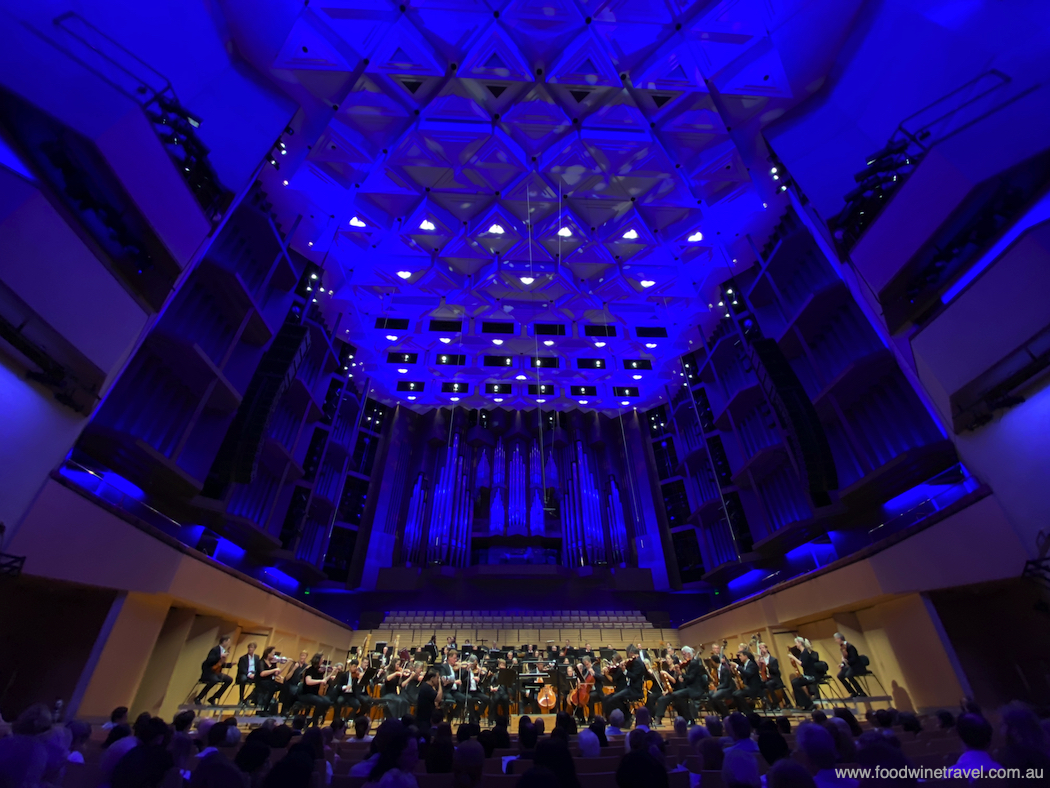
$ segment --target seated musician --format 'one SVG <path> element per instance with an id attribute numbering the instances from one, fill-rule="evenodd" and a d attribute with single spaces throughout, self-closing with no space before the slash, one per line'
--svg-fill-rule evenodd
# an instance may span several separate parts
<path id="1" fill-rule="evenodd" d="M 313 707 L 314 713 L 311 724 L 318 725 L 332 705 L 330 699 L 320 693 L 321 687 L 327 683 L 326 669 L 322 667 L 323 653 L 317 653 L 311 658 L 309 667 L 304 670 L 302 676 L 302 687 L 300 691 L 298 700 L 300 704 L 308 709 Z"/>
<path id="2" fill-rule="evenodd" d="M 814 709 L 814 700 L 808 688 L 818 684 L 820 679 L 826 671 L 826 666 L 820 662 L 818 653 L 812 647 L 810 641 L 802 637 L 795 637 L 795 643 L 799 652 L 798 656 L 791 655 L 792 662 L 800 669 L 801 674 L 792 679 L 792 686 L 795 698 L 796 706 L 806 711 Z M 825 669 L 821 670 L 823 665 Z"/>
<path id="3" fill-rule="evenodd" d="M 422 683 L 426 665 L 422 661 L 417 661 L 412 663 L 409 669 L 409 677 L 401 684 L 401 697 L 407 702 L 409 709 L 417 705 L 419 689 Z"/>
<path id="4" fill-rule="evenodd" d="M 608 714 L 615 709 L 619 709 L 624 715 L 625 721 L 630 719 L 630 709 L 628 704 L 633 701 L 641 700 L 644 695 L 643 683 L 646 671 L 644 666 L 638 656 L 638 649 L 634 644 L 627 646 L 627 658 L 619 667 L 619 671 L 622 675 L 623 689 L 618 686 L 616 691 L 604 699 L 603 708 Z"/>
<path id="5" fill-rule="evenodd" d="M 276 656 L 276 650 L 274 646 L 269 646 L 264 650 L 255 680 L 256 684 L 255 696 L 256 700 L 256 706 L 259 716 L 269 716 L 269 707 L 272 699 L 279 689 L 279 682 L 280 666 Z"/>
<path id="6" fill-rule="evenodd" d="M 656 714 L 657 722 L 662 721 L 668 704 L 672 705 L 679 716 L 684 717 L 691 725 L 696 721 L 692 702 L 701 700 L 706 696 L 710 679 L 706 669 L 700 660 L 694 659 L 695 653 L 693 648 L 686 646 L 682 648 L 682 661 L 678 667 L 680 678 L 673 692 L 662 697 L 657 705 Z"/>
<path id="7" fill-rule="evenodd" d="M 768 645 L 763 642 L 758 643 L 759 650 L 759 654 L 757 658 L 760 668 L 765 667 L 765 673 L 767 677 L 764 683 L 767 691 L 771 696 L 775 697 L 775 692 L 784 688 L 784 684 L 782 680 L 778 661 L 769 651 Z"/>
<path id="8" fill-rule="evenodd" d="M 733 693 L 734 700 L 738 710 L 744 713 L 750 713 L 753 709 L 752 699 L 762 696 L 765 688 L 761 679 L 759 667 L 750 649 L 744 648 L 737 652 L 740 666 L 739 673 L 744 686 Z"/>
<path id="9" fill-rule="evenodd" d="M 461 687 L 458 650 L 450 649 L 446 654 L 445 661 L 438 665 L 438 674 L 440 678 L 443 690 L 443 701 L 446 707 L 449 707 L 449 717 L 453 717 L 463 709 L 466 699 Z"/>
<path id="10" fill-rule="evenodd" d="M 587 683 L 590 680 L 593 684 L 586 706 L 581 708 L 589 725 L 594 719 L 594 704 L 602 699 L 595 696 L 601 683 L 601 676 L 593 662 L 593 658 L 589 653 L 585 653 L 579 667 L 579 674 L 581 682 Z M 585 652 L 589 652 L 589 644 L 585 648 Z"/>
<path id="11" fill-rule="evenodd" d="M 488 708 L 490 701 L 488 694 L 482 688 L 482 682 L 487 680 L 487 670 L 479 665 L 477 656 L 471 655 L 465 668 L 462 685 L 465 691 L 469 722 L 476 724 L 480 718 L 481 711 Z"/>
<path id="12" fill-rule="evenodd" d="M 239 705 L 242 707 L 246 706 L 245 697 L 246 686 L 255 685 L 259 668 L 259 657 L 255 654 L 257 647 L 256 642 L 250 642 L 247 646 L 247 653 L 240 657 L 237 664 L 237 677 L 236 681 L 239 691 Z M 249 695 L 248 702 L 252 702 L 255 696 L 254 688 Z"/>
<path id="13" fill-rule="evenodd" d="M 842 659 L 840 663 L 840 670 L 836 677 L 845 688 L 851 698 L 858 697 L 868 697 L 855 677 L 864 674 L 866 669 L 855 646 L 847 642 L 844 636 L 836 631 L 834 638 L 842 653 Z"/>
<path id="14" fill-rule="evenodd" d="M 402 668 L 400 657 L 394 657 L 386 671 L 380 696 L 374 704 L 385 708 L 385 717 L 398 719 L 408 713 L 408 703 L 400 695 L 400 689 L 403 682 L 407 681 L 411 672 Z"/>
<path id="15" fill-rule="evenodd" d="M 733 694 L 737 689 L 733 673 L 728 664 L 728 659 L 719 654 L 713 654 L 711 659 L 718 667 L 718 684 L 715 691 L 710 694 L 710 701 L 712 706 L 718 714 L 725 716 L 729 714 L 727 702 L 733 699 Z"/>
<path id="16" fill-rule="evenodd" d="M 297 662 L 291 663 L 286 667 L 281 684 L 281 715 L 286 717 L 290 716 L 302 689 L 303 675 L 308 667 L 309 652 L 301 651 Z"/>
<path id="17" fill-rule="evenodd" d="M 221 671 L 226 665 L 231 640 L 230 636 L 223 636 L 216 645 L 209 652 L 201 667 L 201 675 L 200 682 L 204 686 L 194 700 L 198 706 L 211 687 L 217 684 L 221 685 L 208 701 L 212 705 L 217 705 L 220 697 L 233 680 L 232 678 Z"/>
<path id="18" fill-rule="evenodd" d="M 500 672 L 507 669 L 507 663 L 505 659 L 499 659 L 497 663 L 497 670 L 490 673 L 488 688 L 490 694 L 489 707 L 489 719 L 494 720 L 501 714 L 510 716 L 510 697 L 507 687 L 499 682 L 499 676 Z"/>

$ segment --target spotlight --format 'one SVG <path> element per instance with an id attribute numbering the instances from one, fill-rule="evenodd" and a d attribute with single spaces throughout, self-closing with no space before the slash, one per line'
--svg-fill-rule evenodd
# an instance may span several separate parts
<path id="1" fill-rule="evenodd" d="M 625 400 L 620 403 L 624 406 L 626 406 L 630 404 L 629 401 Z"/>
<path id="2" fill-rule="evenodd" d="M 367 225 L 356 216 L 353 216 L 349 221 L 349 225 L 356 227 L 364 227 Z"/>
<path id="3" fill-rule="evenodd" d="M 553 340 L 545 340 L 543 344 L 548 347 L 553 346 L 554 343 Z"/>
<path id="4" fill-rule="evenodd" d="M 432 231 L 436 229 L 434 224 L 428 220 L 424 219 L 418 228 L 427 231 Z"/>
<path id="5" fill-rule="evenodd" d="M 405 374 L 408 372 L 407 368 L 400 368 L 396 371 L 401 374 Z"/>
<path id="6" fill-rule="evenodd" d="M 284 186 L 288 186 L 289 185 L 289 181 L 287 180 L 283 180 L 283 184 Z"/>
<path id="7" fill-rule="evenodd" d="M 635 380 L 639 380 L 642 379 L 642 375 L 638 374 L 636 374 L 631 377 Z"/>
<path id="8" fill-rule="evenodd" d="M 311 241 L 309 241 L 308 244 L 309 247 L 311 247 L 315 244 Z"/>
<path id="9" fill-rule="evenodd" d="M 412 272 L 406 271 L 398 271 L 396 275 L 404 280 L 406 280 L 412 276 Z"/>
<path id="10" fill-rule="evenodd" d="M 774 166 L 770 170 L 770 174 L 775 176 L 778 172 L 778 168 Z"/>
<path id="11" fill-rule="evenodd" d="M 412 395 L 411 395 L 406 398 L 411 401 L 412 401 L 416 400 L 416 396 Z"/>
<path id="12" fill-rule="evenodd" d="M 655 281 L 651 280 L 641 280 L 639 284 L 644 288 L 648 288 L 655 285 Z"/>
<path id="13" fill-rule="evenodd" d="M 316 274 L 311 274 L 310 278 L 315 281 L 318 277 L 318 275 Z"/>
<path id="14" fill-rule="evenodd" d="M 595 347 L 600 348 L 606 346 L 606 342 L 598 341 L 600 342 L 595 342 Z"/>
<path id="15" fill-rule="evenodd" d="M 450 400 L 452 402 L 457 402 L 461 399 L 458 397 L 451 397 Z"/>
<path id="16" fill-rule="evenodd" d="M 489 227 L 487 232 L 490 234 L 500 235 L 504 234 L 505 230 L 500 224 L 494 223 Z"/>
<path id="17" fill-rule="evenodd" d="M 645 347 L 651 349 L 656 348 L 658 344 L 654 343 L 646 343 Z"/>
<path id="18" fill-rule="evenodd" d="M 520 374 L 516 376 L 516 380 L 527 380 L 527 376 L 523 374 Z"/>
<path id="19" fill-rule="evenodd" d="M 386 339 L 391 342 L 397 342 L 399 338 L 395 335 L 386 335 Z"/>
<path id="20" fill-rule="evenodd" d="M 494 339 L 492 340 L 493 344 L 498 346 L 503 344 L 503 340 L 501 339 Z"/>
<path id="21" fill-rule="evenodd" d="M 503 402 L 503 398 L 497 398 L 494 398 L 494 402 L 498 403 L 502 403 Z"/>
<path id="22" fill-rule="evenodd" d="M 587 405 L 589 401 L 585 400 L 579 400 L 579 404 L 583 405 Z"/>
<path id="23" fill-rule="evenodd" d="M 532 284 L 536 280 L 530 276 L 524 276 L 520 277 L 520 281 L 527 286 Z"/>
<path id="24" fill-rule="evenodd" d="M 536 402 L 541 404 L 546 402 L 546 400 L 541 398 L 537 398 Z"/>
<path id="25" fill-rule="evenodd" d="M 441 337 L 439 341 L 443 343 L 443 344 L 447 344 L 451 342 L 451 339 L 446 337 Z"/>
<path id="26" fill-rule="evenodd" d="M 638 238 L 638 234 L 636 230 L 632 228 L 623 234 L 622 238 L 626 240 L 634 240 Z"/>
<path id="27" fill-rule="evenodd" d="M 570 228 L 566 227 L 561 227 L 558 231 L 557 235 L 564 238 L 572 237 L 572 232 Z"/>
<path id="28" fill-rule="evenodd" d="M 719 300 L 718 305 L 719 307 L 723 307 L 724 305 L 724 301 Z"/>
<path id="29" fill-rule="evenodd" d="M 690 242 L 697 242 L 702 241 L 703 237 L 702 232 L 698 231 L 688 236 L 687 241 Z"/>

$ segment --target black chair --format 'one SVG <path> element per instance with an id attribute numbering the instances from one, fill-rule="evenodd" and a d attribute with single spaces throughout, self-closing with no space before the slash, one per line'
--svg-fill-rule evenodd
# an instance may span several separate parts
<path id="1" fill-rule="evenodd" d="M 869 685 L 869 678 L 874 679 L 879 686 L 883 696 L 889 696 L 881 682 L 875 674 L 869 670 L 870 661 L 867 655 L 860 655 L 860 660 L 863 666 L 863 672 L 854 672 L 854 679 L 864 679 L 862 686 L 863 686 L 866 695 L 872 696 Z"/>

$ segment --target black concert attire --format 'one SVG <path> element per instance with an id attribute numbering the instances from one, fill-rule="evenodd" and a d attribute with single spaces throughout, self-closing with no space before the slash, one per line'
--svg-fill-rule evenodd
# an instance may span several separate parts
<path id="1" fill-rule="evenodd" d="M 266 676 L 259 675 L 263 672 L 278 669 L 277 663 L 263 660 L 257 667 L 255 698 L 256 707 L 261 715 L 268 713 L 268 707 L 280 687 L 273 677 L 277 674 Z"/>
<path id="2" fill-rule="evenodd" d="M 695 720 L 695 715 L 693 711 L 692 702 L 702 700 L 706 695 L 710 681 L 709 676 L 702 662 L 694 657 L 685 666 L 679 686 L 669 695 L 665 695 L 657 706 L 657 719 L 662 718 L 666 711 L 666 706 L 671 703 L 678 714 L 683 717 L 692 724 Z"/>
<path id="3" fill-rule="evenodd" d="M 401 696 L 408 705 L 410 710 L 412 706 L 417 705 L 419 691 L 422 684 L 422 677 L 413 676 L 409 678 L 408 682 L 401 689 Z"/>
<path id="4" fill-rule="evenodd" d="M 801 665 L 802 675 L 794 677 L 791 681 L 796 704 L 800 709 L 811 710 L 814 706 L 813 698 L 804 688 L 816 685 L 822 672 L 817 669 L 819 660 L 817 652 L 810 650 L 803 650 L 799 658 Z"/>
<path id="5" fill-rule="evenodd" d="M 753 711 L 752 699 L 762 697 L 765 687 L 762 681 L 758 664 L 753 657 L 746 660 L 740 669 L 740 675 L 744 685 L 743 689 L 738 689 L 733 695 L 737 709 L 745 713 Z"/>
<path id="6" fill-rule="evenodd" d="M 782 679 L 778 661 L 776 658 L 770 655 L 768 658 L 767 669 L 768 678 L 765 683 L 767 690 L 772 691 L 783 689 L 785 686 Z"/>
<path id="7" fill-rule="evenodd" d="M 281 689 L 281 715 L 286 717 L 289 716 L 293 708 L 297 702 L 302 689 L 303 677 L 309 665 L 304 665 L 296 663 L 291 671 L 286 677 Z"/>
<path id="8" fill-rule="evenodd" d="M 216 704 L 226 689 L 233 681 L 231 677 L 221 672 L 226 657 L 221 646 L 217 645 L 209 651 L 205 660 L 201 665 L 201 676 L 200 681 L 204 686 L 196 697 L 195 703 L 199 705 L 210 688 L 216 684 L 221 684 L 220 688 L 215 692 L 209 700 L 212 704 Z M 218 671 L 213 670 L 217 663 L 220 667 Z"/>
<path id="9" fill-rule="evenodd" d="M 732 698 L 736 689 L 733 673 L 728 665 L 727 659 L 723 658 L 719 665 L 718 676 L 719 680 L 715 692 L 710 695 L 711 704 L 717 713 L 724 716 L 729 713 L 726 701 Z"/>
<path id="10" fill-rule="evenodd" d="M 584 670 L 580 677 L 580 682 L 585 683 L 588 677 L 593 677 L 594 681 L 589 693 L 588 702 L 585 706 L 579 707 L 579 711 L 584 715 L 584 719 L 588 721 L 593 721 L 594 716 L 594 706 L 595 702 L 601 700 L 600 694 L 601 676 L 593 663 L 589 668 L 584 665 Z"/>
<path id="11" fill-rule="evenodd" d="M 342 717 L 342 713 L 345 708 L 356 710 L 360 708 L 360 703 L 353 695 L 348 685 L 352 685 L 352 678 L 349 671 L 342 670 L 330 684 L 327 695 L 331 700 L 334 711 L 333 720 Z"/>
<path id="12" fill-rule="evenodd" d="M 386 716 L 398 719 L 408 713 L 408 703 L 398 693 L 402 678 L 398 672 L 391 677 L 389 673 L 384 681 L 381 693 L 375 704 L 384 707 L 386 711 Z"/>
<path id="13" fill-rule="evenodd" d="M 245 654 L 239 658 L 237 666 L 237 677 L 236 682 L 239 689 L 239 703 L 244 705 L 245 699 L 245 689 L 247 685 L 257 683 L 258 672 L 261 670 L 261 659 L 256 655 Z M 250 702 L 255 694 L 255 693 L 253 692 L 249 697 Z"/>
<path id="14" fill-rule="evenodd" d="M 490 673 L 489 682 L 490 693 L 489 700 L 489 717 L 490 721 L 494 721 L 501 712 L 509 718 L 510 714 L 510 696 L 507 687 L 499 683 L 499 674 L 501 669 L 498 668 Z"/>
<path id="15" fill-rule="evenodd" d="M 847 663 L 841 667 L 837 677 L 851 697 L 867 697 L 865 692 L 854 676 L 865 674 L 866 669 L 855 646 L 847 642 L 845 642 L 847 655 L 843 661 Z"/>
<path id="16" fill-rule="evenodd" d="M 462 668 L 458 665 L 454 667 L 446 661 L 440 664 L 438 673 L 443 686 L 443 705 L 449 708 L 449 720 L 462 710 L 466 701 L 466 697 L 462 691 L 462 682 L 459 688 L 454 688 L 454 683 L 459 677 Z"/>
<path id="17" fill-rule="evenodd" d="M 489 697 L 481 688 L 474 674 L 468 666 L 461 675 L 461 686 L 465 691 L 468 707 L 469 721 L 473 723 L 477 722 L 483 709 L 487 708 L 490 701 Z"/>
<path id="18" fill-rule="evenodd" d="M 330 699 L 319 694 L 322 684 L 310 684 L 305 680 L 308 678 L 318 680 L 324 679 L 324 668 L 311 666 L 303 670 L 303 681 L 298 700 L 300 704 L 308 709 L 313 707 L 314 713 L 312 724 L 319 724 L 324 717 L 332 704 Z"/>
<path id="19" fill-rule="evenodd" d="M 424 683 L 420 685 L 416 705 L 416 713 L 417 727 L 422 731 L 428 730 L 431 724 L 431 719 L 435 710 L 437 695 L 437 691 L 430 683 Z"/>
<path id="20" fill-rule="evenodd" d="M 617 688 L 616 692 L 604 698 L 603 710 L 607 712 L 606 717 L 613 709 L 620 709 L 624 716 L 625 722 L 630 719 L 630 712 L 628 704 L 633 701 L 641 700 L 643 696 L 643 684 L 646 674 L 645 668 L 639 657 L 632 660 L 630 665 L 625 668 L 621 666 L 619 672 L 623 678 L 617 677 L 618 683 L 622 680 L 625 684 L 623 689 Z"/>

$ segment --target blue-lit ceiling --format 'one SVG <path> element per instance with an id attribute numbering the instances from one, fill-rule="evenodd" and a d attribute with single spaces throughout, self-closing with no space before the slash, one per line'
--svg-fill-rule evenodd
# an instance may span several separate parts
<path id="1" fill-rule="evenodd" d="M 722 2 L 521 0 L 417 0 L 403 4 L 381 0 L 326 0 L 312 3 L 227 0 L 221 4 L 234 42 L 243 57 L 302 107 L 262 176 L 282 226 L 294 229 L 293 248 L 325 268 L 319 302 L 338 335 L 359 347 L 352 374 L 370 379 L 378 398 L 421 408 L 455 403 L 465 407 L 525 407 L 574 403 L 604 410 L 657 404 L 680 373 L 674 359 L 701 340 L 696 327 L 717 319 L 708 308 L 715 285 L 755 260 L 748 234 L 760 244 L 786 205 L 771 178 L 761 129 L 820 88 L 861 0 L 726 0 Z M 482 322 L 513 323 L 509 334 L 483 333 Z M 461 321 L 459 330 L 430 330 L 432 321 Z M 564 326 L 564 333 L 536 334 L 535 323 Z M 485 394 L 487 383 L 510 384 L 509 393 Z M 556 359 L 557 367 L 534 367 L 535 356 Z M 572 395 L 571 386 L 594 386 L 594 393 Z"/>

